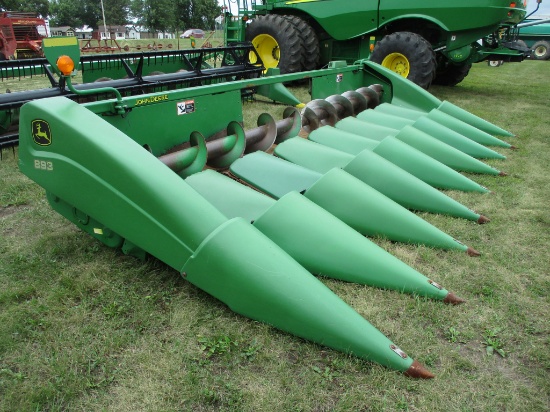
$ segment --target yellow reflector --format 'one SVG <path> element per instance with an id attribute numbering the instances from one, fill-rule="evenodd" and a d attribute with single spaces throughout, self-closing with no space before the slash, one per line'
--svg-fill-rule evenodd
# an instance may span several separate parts
<path id="1" fill-rule="evenodd" d="M 70 57 L 66 55 L 61 55 L 58 59 L 56 63 L 58 68 L 64 76 L 65 75 L 70 75 L 74 69 L 75 65 L 73 61 Z"/>

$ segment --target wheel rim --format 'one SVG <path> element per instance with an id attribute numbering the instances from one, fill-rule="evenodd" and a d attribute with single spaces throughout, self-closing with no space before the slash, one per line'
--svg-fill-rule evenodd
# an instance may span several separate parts
<path id="1" fill-rule="evenodd" d="M 541 45 L 540 45 L 534 49 L 534 52 L 535 56 L 540 57 L 544 56 L 547 52 L 547 48 L 545 46 Z"/>
<path id="2" fill-rule="evenodd" d="M 273 68 L 278 66 L 280 58 L 280 50 L 278 42 L 271 36 L 267 34 L 260 34 L 253 39 L 252 43 L 263 63 L 265 68 Z M 251 55 L 250 60 L 253 64 L 257 62 L 256 56 Z"/>
<path id="3" fill-rule="evenodd" d="M 392 53 L 385 57 L 381 64 L 381 65 L 406 78 L 410 72 L 410 65 L 409 61 L 406 56 L 400 53 Z"/>

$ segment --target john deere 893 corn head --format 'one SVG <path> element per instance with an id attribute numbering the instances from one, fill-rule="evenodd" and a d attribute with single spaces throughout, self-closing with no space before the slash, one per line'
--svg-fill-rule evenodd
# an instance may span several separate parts
<path id="1" fill-rule="evenodd" d="M 396 74 L 367 60 L 351 66 L 334 62 L 327 69 L 297 74 L 252 79 L 126 96 L 108 84 L 86 90 L 72 86 L 71 76 L 79 59 L 78 46 L 65 40 L 47 39 L 44 53 L 61 80 L 76 97 L 112 94 L 111 99 L 80 104 L 61 96 L 28 102 L 20 108 L 20 170 L 45 189 L 51 208 L 106 245 L 138 257 L 153 256 L 179 272 L 185 279 L 228 305 L 231 310 L 287 332 L 421 378 L 434 376 L 316 279 L 315 274 L 418 295 L 456 305 L 463 300 L 375 245 L 362 235 L 384 236 L 394 241 L 420 244 L 475 256 L 480 253 L 418 217 L 410 210 L 422 210 L 486 223 L 488 218 L 457 202 L 435 188 L 450 188 L 485 193 L 489 190 L 458 173 L 458 169 L 498 175 L 504 174 L 475 158 L 502 157 L 484 145 L 511 146 L 491 135 L 512 136 L 507 132 L 433 96 Z M 289 107 L 280 120 L 263 113 L 254 129 L 244 130 L 241 100 L 243 90 L 304 78 L 310 79 L 313 100 L 301 111 Z"/>

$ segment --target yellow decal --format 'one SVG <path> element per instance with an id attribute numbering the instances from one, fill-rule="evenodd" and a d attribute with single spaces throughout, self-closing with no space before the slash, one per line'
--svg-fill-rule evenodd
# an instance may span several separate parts
<path id="1" fill-rule="evenodd" d="M 78 45 L 78 41 L 77 37 L 71 36 L 66 36 L 62 37 L 51 37 L 45 38 L 42 40 L 43 44 L 44 47 L 67 46 L 69 46 Z"/>
<path id="2" fill-rule="evenodd" d="M 166 93 L 165 95 L 155 96 L 145 98 L 141 99 L 137 99 L 134 106 L 138 106 L 148 104 L 155 103 L 168 100 L 168 96 Z"/>
<path id="3" fill-rule="evenodd" d="M 95 234 L 99 235 L 103 235 L 103 230 L 100 228 L 94 228 L 93 230 Z"/>
<path id="4" fill-rule="evenodd" d="M 48 146 L 52 143 L 52 139 L 51 132 L 49 124 L 44 120 L 39 119 L 31 121 L 31 133 L 35 144 L 42 146 Z"/>

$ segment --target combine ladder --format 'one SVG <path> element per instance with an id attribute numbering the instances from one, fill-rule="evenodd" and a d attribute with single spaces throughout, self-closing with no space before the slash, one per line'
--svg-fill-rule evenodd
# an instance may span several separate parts
<path id="1" fill-rule="evenodd" d="M 236 42 L 242 42 L 245 37 L 245 33 L 247 22 L 252 14 L 252 12 L 256 7 L 256 0 L 228 0 L 224 2 L 224 36 L 225 44 L 228 44 Z M 232 9 L 236 4 L 238 14 L 234 15 Z"/>

